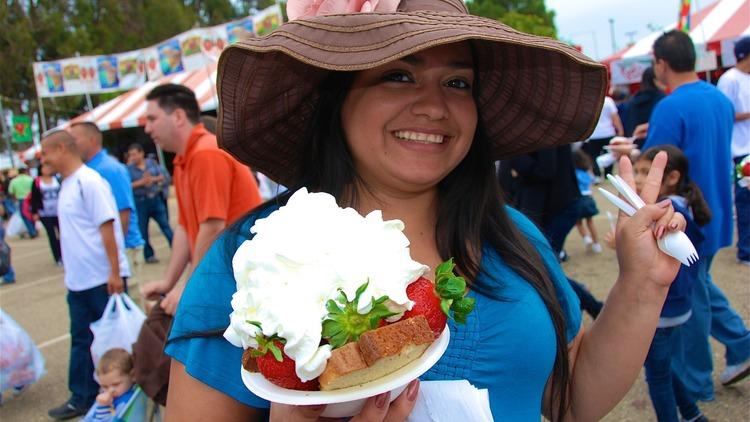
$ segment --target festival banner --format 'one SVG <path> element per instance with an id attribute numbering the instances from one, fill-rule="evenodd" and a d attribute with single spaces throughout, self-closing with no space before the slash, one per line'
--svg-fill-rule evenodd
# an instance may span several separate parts
<path id="1" fill-rule="evenodd" d="M 231 44 L 236 42 L 244 38 L 247 38 L 253 36 L 253 19 L 248 17 L 242 20 L 230 23 L 225 26 L 227 35 L 228 43 Z"/>
<path id="2" fill-rule="evenodd" d="M 30 117 L 26 115 L 12 115 L 12 143 L 19 143 L 32 142 L 32 135 L 31 128 Z"/>
<path id="3" fill-rule="evenodd" d="M 611 83 L 614 85 L 622 85 L 627 84 L 640 83 L 642 75 L 646 68 L 650 67 L 652 59 L 649 55 L 639 57 L 623 59 L 615 61 L 610 64 L 611 74 Z"/>
<path id="4" fill-rule="evenodd" d="M 168 75 L 203 68 L 217 60 L 221 52 L 227 45 L 246 37 L 267 35 L 281 24 L 283 17 L 279 5 L 273 5 L 254 15 L 224 24 L 206 28 L 198 28 L 189 30 L 153 46 L 120 54 L 78 57 L 46 62 L 35 62 L 33 68 L 37 91 L 39 97 L 49 97 L 128 90 L 141 86 L 148 80 L 155 80 Z"/>
<path id="5" fill-rule="evenodd" d="M 37 91 L 41 97 L 48 97 L 85 94 L 86 93 L 100 93 L 133 89 L 146 82 L 143 54 L 141 50 L 114 55 L 78 57 L 51 62 L 43 62 L 35 63 L 33 67 Z"/>
<path id="6" fill-rule="evenodd" d="M 263 10 L 253 16 L 253 22 L 254 34 L 259 37 L 265 36 L 280 26 L 283 16 L 279 5 L 274 5 Z"/>

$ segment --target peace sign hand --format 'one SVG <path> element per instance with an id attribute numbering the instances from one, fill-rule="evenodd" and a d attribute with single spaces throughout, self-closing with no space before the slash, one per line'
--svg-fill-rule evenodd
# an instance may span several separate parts
<path id="1" fill-rule="evenodd" d="M 656 241 L 669 232 L 684 230 L 687 221 L 681 214 L 675 212 L 669 199 L 655 203 L 659 195 L 667 159 L 667 153 L 662 151 L 655 156 L 640 195 L 646 205 L 630 217 L 620 212 L 617 225 L 616 246 L 621 278 L 626 278 L 645 286 L 652 285 L 668 287 L 674 280 L 680 267 L 679 261 L 663 253 L 658 247 Z M 619 162 L 620 176 L 631 188 L 635 189 L 632 165 L 628 157 L 622 157 Z"/>

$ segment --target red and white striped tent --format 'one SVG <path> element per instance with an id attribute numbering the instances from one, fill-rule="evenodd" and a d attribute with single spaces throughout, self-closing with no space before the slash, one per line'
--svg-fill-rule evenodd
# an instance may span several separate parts
<path id="1" fill-rule="evenodd" d="M 721 46 L 723 41 L 732 41 L 744 35 L 750 35 L 750 0 L 719 0 L 691 14 L 691 29 L 689 34 L 696 45 L 706 45 L 708 50 L 733 54 L 731 48 L 732 44 Z M 616 60 L 649 56 L 654 42 L 663 32 L 676 28 L 676 22 L 661 30 L 648 35 L 632 45 L 606 58 L 601 62 L 610 63 Z"/>
<path id="2" fill-rule="evenodd" d="M 725 68 L 733 66 L 735 62 L 733 52 L 734 42 L 742 36 L 750 35 L 750 0 L 719 0 L 699 10 L 691 15 L 691 29 L 689 34 L 696 46 L 697 54 L 696 70 L 701 72 L 714 70 L 720 67 Z M 652 33 L 630 46 L 602 60 L 609 67 L 612 84 L 617 85 L 639 83 L 644 70 L 651 65 L 652 44 L 662 33 L 676 28 L 676 22 L 659 31 Z M 719 56 L 722 60 L 719 67 Z"/>
<path id="3" fill-rule="evenodd" d="M 92 110 L 72 119 L 68 124 L 83 121 L 89 121 L 95 123 L 102 131 L 115 129 L 136 127 L 145 125 L 146 97 L 151 90 L 158 85 L 168 83 L 181 84 L 191 89 L 195 92 L 201 111 L 213 110 L 217 109 L 218 103 L 216 92 L 217 64 L 213 63 L 204 68 L 189 72 L 184 72 L 164 77 L 155 81 L 149 81 L 140 87 L 127 92 L 98 106 Z"/>

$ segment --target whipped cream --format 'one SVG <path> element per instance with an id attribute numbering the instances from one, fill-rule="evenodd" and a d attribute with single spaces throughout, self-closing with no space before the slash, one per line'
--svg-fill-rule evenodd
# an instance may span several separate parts
<path id="1" fill-rule="evenodd" d="M 369 282 L 356 308 L 362 313 L 368 312 L 373 299 L 386 295 L 390 299 L 386 304 L 392 311 L 401 313 L 412 308 L 413 303 L 407 298 L 406 287 L 428 271 L 428 267 L 411 259 L 408 240 L 403 233 L 404 225 L 400 220 L 383 221 L 381 211 L 373 211 L 363 218 L 355 209 L 338 207 L 333 196 L 326 193 L 310 193 L 303 188 L 293 194 L 287 204 L 263 219 L 257 220 L 250 232 L 256 235 L 237 249 L 232 262 L 237 289 L 231 300 L 233 311 L 224 336 L 231 344 L 245 349 L 257 347 L 256 336 L 259 330 L 251 321 L 260 323 L 263 336 L 278 335 L 286 340 L 284 352 L 296 362 L 296 373 L 304 382 L 314 379 L 323 372 L 332 350 L 329 345 L 321 346 L 322 322 L 327 315 L 326 302 L 337 297 L 340 287 L 350 300 L 354 298 L 357 288 Z"/>

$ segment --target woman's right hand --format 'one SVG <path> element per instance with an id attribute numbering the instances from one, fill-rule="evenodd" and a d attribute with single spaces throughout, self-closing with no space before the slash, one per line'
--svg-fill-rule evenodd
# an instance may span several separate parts
<path id="1" fill-rule="evenodd" d="M 401 422 L 406 420 L 415 405 L 419 389 L 419 380 L 413 380 L 398 398 L 389 404 L 390 393 L 388 392 L 369 398 L 359 414 L 347 420 L 351 422 Z M 270 422 L 302 422 L 325 421 L 335 421 L 338 419 L 321 418 L 320 416 L 325 409 L 326 405 L 310 406 L 297 406 L 272 403 L 270 418 Z"/>

